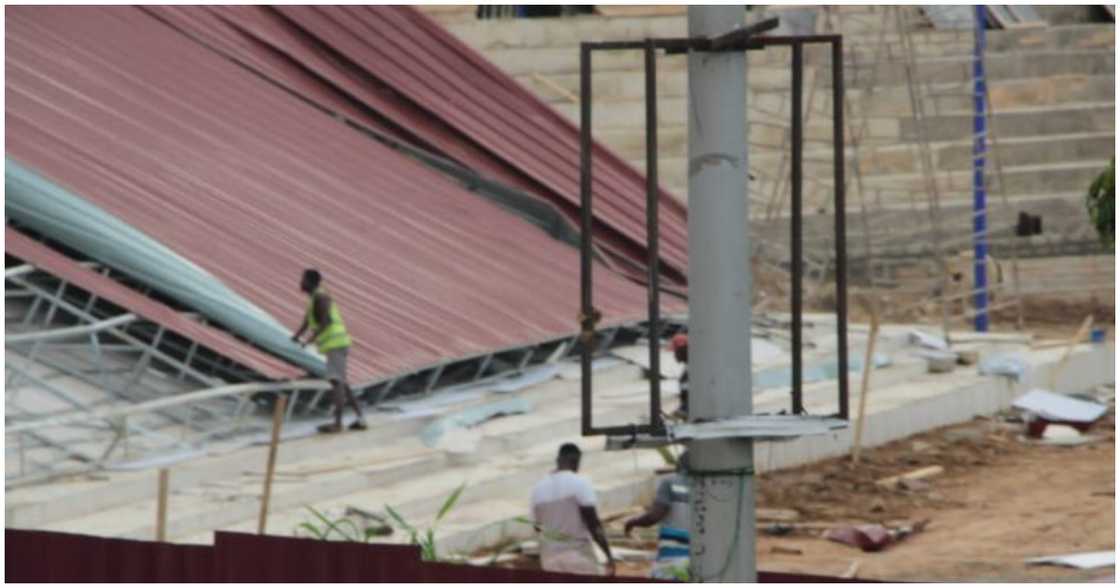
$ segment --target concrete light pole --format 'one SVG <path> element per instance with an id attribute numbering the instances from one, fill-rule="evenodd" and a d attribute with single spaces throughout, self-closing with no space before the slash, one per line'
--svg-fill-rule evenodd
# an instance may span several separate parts
<path id="1" fill-rule="evenodd" d="M 750 354 L 751 309 L 750 305 L 749 238 L 747 233 L 746 58 L 744 51 L 692 52 L 688 56 L 689 195 L 689 368 L 692 387 L 689 402 L 690 420 L 725 419 L 752 413 Z M 690 445 L 690 468 L 693 473 L 692 499 L 691 562 L 694 581 L 756 582 L 754 518 L 753 442 L 749 439 L 694 440 Z M 688 6 L 689 37 L 709 37 L 727 33 L 745 24 L 744 6 Z"/>

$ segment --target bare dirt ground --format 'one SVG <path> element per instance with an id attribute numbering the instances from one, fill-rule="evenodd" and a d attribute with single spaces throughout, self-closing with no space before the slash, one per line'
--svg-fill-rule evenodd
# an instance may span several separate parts
<path id="1" fill-rule="evenodd" d="M 1112 414 L 1096 424 L 1090 434 L 1100 436 L 1098 443 L 1071 447 L 1024 444 L 1007 424 L 983 419 L 919 435 L 867 452 L 860 467 L 843 458 L 760 477 L 758 506 L 798 509 L 804 520 L 878 522 L 930 520 L 926 529 L 878 553 L 864 553 L 852 547 L 811 536 L 783 537 L 760 536 L 758 543 L 759 569 L 837 575 L 844 573 L 855 560 L 859 560 L 858 578 L 908 581 L 1088 581 L 1113 574 L 1108 568 L 1084 571 L 1048 566 L 1028 566 L 1023 559 L 1040 556 L 1115 549 L 1115 426 Z M 931 465 L 944 466 L 944 474 L 925 480 L 929 487 L 918 491 L 888 490 L 874 485 L 876 479 Z M 801 549 L 802 555 L 771 553 L 774 545 Z"/>
<path id="2" fill-rule="evenodd" d="M 778 538 L 766 533 L 768 523 L 760 521 L 756 559 L 760 570 L 841 576 L 858 560 L 857 578 L 902 581 L 975 581 L 986 582 L 1045 581 L 1082 582 L 1112 577 L 1112 569 L 1082 570 L 1025 564 L 1025 558 L 1115 549 L 1115 421 L 1112 411 L 1089 431 L 1100 440 L 1090 444 L 1070 447 L 1030 444 L 1019 439 L 1021 426 L 996 419 L 981 419 L 932 431 L 864 452 L 860 466 L 841 458 L 758 476 L 757 508 L 797 510 L 799 524 L 809 527 Z M 927 528 L 877 553 L 865 553 L 854 547 L 821 538 L 819 529 L 846 522 L 893 524 L 929 519 Z M 886 489 L 874 484 L 881 478 L 937 464 L 945 470 L 912 490 Z M 653 529 L 645 530 L 629 542 L 621 537 L 622 523 L 630 513 L 616 513 L 606 518 L 612 546 L 653 550 Z M 619 574 L 646 577 L 649 563 L 621 562 Z M 523 557 L 506 565 L 529 568 L 539 565 L 534 557 Z"/>

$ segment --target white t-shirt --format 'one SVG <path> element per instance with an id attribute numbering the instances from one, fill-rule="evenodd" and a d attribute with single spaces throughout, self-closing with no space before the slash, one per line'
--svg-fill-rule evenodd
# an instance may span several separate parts
<path id="1" fill-rule="evenodd" d="M 591 537 L 579 511 L 580 507 L 596 507 L 596 496 L 591 483 L 584 477 L 570 471 L 564 470 L 552 473 L 537 483 L 533 488 L 531 495 L 531 509 L 534 519 L 542 529 L 540 540 L 542 558 L 568 550 L 591 549 Z"/>

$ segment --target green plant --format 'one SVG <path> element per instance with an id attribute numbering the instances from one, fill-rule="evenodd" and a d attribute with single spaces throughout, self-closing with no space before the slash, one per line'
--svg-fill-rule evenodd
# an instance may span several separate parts
<path id="1" fill-rule="evenodd" d="M 669 568 L 669 572 L 673 575 L 676 580 L 682 582 L 691 582 L 691 576 L 689 568 L 685 566 L 674 566 Z"/>
<path id="2" fill-rule="evenodd" d="M 447 515 L 457 502 L 465 489 L 466 485 L 462 484 L 447 497 L 437 514 L 432 524 L 423 532 L 407 522 L 397 511 L 387 504 L 385 510 L 399 527 L 409 534 L 410 544 L 419 546 L 421 550 L 421 558 L 426 561 L 434 561 L 438 559 L 437 543 L 435 537 L 435 530 L 441 520 Z"/>
<path id="3" fill-rule="evenodd" d="M 313 538 L 321 540 L 330 540 L 332 533 L 337 534 L 342 540 L 367 543 L 376 537 L 392 534 L 390 528 L 388 534 L 378 527 L 367 527 L 363 530 L 359 528 L 357 524 L 345 517 L 334 520 L 330 519 L 321 512 L 313 507 L 306 505 L 304 506 L 317 518 L 317 522 L 304 522 L 299 524 L 292 533 L 299 537 L 299 530 L 304 530 Z"/>
<path id="4" fill-rule="evenodd" d="M 1114 180 L 1115 158 L 1112 158 L 1108 168 L 1101 173 L 1090 186 L 1086 199 L 1087 208 L 1091 221 L 1096 229 L 1103 244 L 1110 248 L 1114 247 L 1115 237 L 1115 199 Z"/>
<path id="5" fill-rule="evenodd" d="M 509 523 L 528 525 L 535 531 L 540 533 L 541 538 L 553 541 L 571 541 L 571 535 L 555 530 L 542 528 L 527 516 L 515 516 L 509 519 L 490 524 L 493 525 L 502 525 L 503 530 L 501 535 L 505 536 L 505 525 Z M 521 549 L 521 541 L 509 539 L 498 548 L 496 544 L 493 556 L 486 562 L 486 566 L 493 566 L 505 554 Z"/>

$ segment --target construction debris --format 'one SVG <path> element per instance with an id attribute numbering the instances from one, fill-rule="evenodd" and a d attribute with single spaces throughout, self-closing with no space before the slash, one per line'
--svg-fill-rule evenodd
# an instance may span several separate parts
<path id="1" fill-rule="evenodd" d="M 949 345 L 944 339 L 930 335 L 917 330 L 911 330 L 908 336 L 911 344 L 927 348 L 932 350 L 945 351 L 949 351 Z"/>
<path id="2" fill-rule="evenodd" d="M 834 528 L 825 534 L 826 539 L 850 545 L 867 552 L 880 551 L 892 542 L 891 534 L 884 526 L 875 524 L 854 526 L 845 526 Z"/>
<path id="3" fill-rule="evenodd" d="M 909 482 L 917 480 L 921 480 L 938 475 L 944 472 L 943 466 L 929 466 L 899 475 L 884 478 L 876 481 L 877 485 L 884 488 L 893 489 L 899 487 L 900 482 L 904 481 Z"/>
<path id="4" fill-rule="evenodd" d="M 956 353 L 945 351 L 922 351 L 917 354 L 926 360 L 927 364 L 927 371 L 930 373 L 947 373 L 952 372 L 958 361 L 958 357 Z"/>
<path id="5" fill-rule="evenodd" d="M 890 545 L 898 542 L 915 533 L 921 532 L 929 524 L 928 519 L 909 525 L 902 525 L 888 529 L 882 525 L 872 524 L 839 526 L 829 530 L 824 537 L 830 540 L 854 546 L 866 552 L 873 552 L 880 551 Z"/>
<path id="6" fill-rule="evenodd" d="M 421 431 L 420 436 L 425 445 L 433 448 L 437 446 L 444 435 L 457 429 L 469 429 L 497 417 L 516 414 L 523 414 L 532 410 L 532 403 L 522 398 L 513 398 L 506 400 L 468 408 L 456 414 L 439 419 Z"/>
<path id="7" fill-rule="evenodd" d="M 861 564 L 860 560 L 854 560 L 850 565 L 848 569 L 840 576 L 843 578 L 849 578 L 847 579 L 855 578 L 857 574 Z"/>
<path id="8" fill-rule="evenodd" d="M 1092 569 L 1101 567 L 1116 566 L 1115 551 L 1100 551 L 1093 552 L 1078 553 L 1060 556 L 1049 556 L 1027 559 L 1025 563 L 1039 565 L 1054 565 L 1084 569 Z"/>
<path id="9" fill-rule="evenodd" d="M 1042 437 L 1043 441 L 1049 444 L 1063 445 L 1078 444 L 1085 443 L 1088 439 L 1074 428 L 1066 425 L 1050 425 L 1045 430 Z"/>
<path id="10" fill-rule="evenodd" d="M 612 555 L 619 561 L 642 562 L 647 561 L 651 561 L 655 558 L 656 552 L 651 550 L 634 549 L 630 548 L 616 546 L 612 546 Z"/>
<path id="11" fill-rule="evenodd" d="M 1063 395 L 1043 390 L 1035 389 L 1018 398 L 1012 403 L 1012 407 L 1034 414 L 1041 418 L 1054 423 L 1064 422 L 1075 423 L 1091 423 L 1101 418 L 1107 410 L 1106 406 L 1099 404 L 1076 399 Z"/>
<path id="12" fill-rule="evenodd" d="M 789 522 L 800 520 L 800 514 L 796 510 L 790 509 L 762 508 L 756 509 L 756 518 L 760 521 Z"/>
<path id="13" fill-rule="evenodd" d="M 1013 354 L 1002 354 L 989 357 L 981 361 L 978 368 L 981 375 L 991 375 L 1008 377 L 1017 382 L 1021 381 L 1026 369 L 1026 362 L 1021 356 Z"/>
<path id="14" fill-rule="evenodd" d="M 968 366 L 975 365 L 979 360 L 979 352 L 974 350 L 970 350 L 966 351 L 957 351 L 957 364 L 964 366 Z"/>

